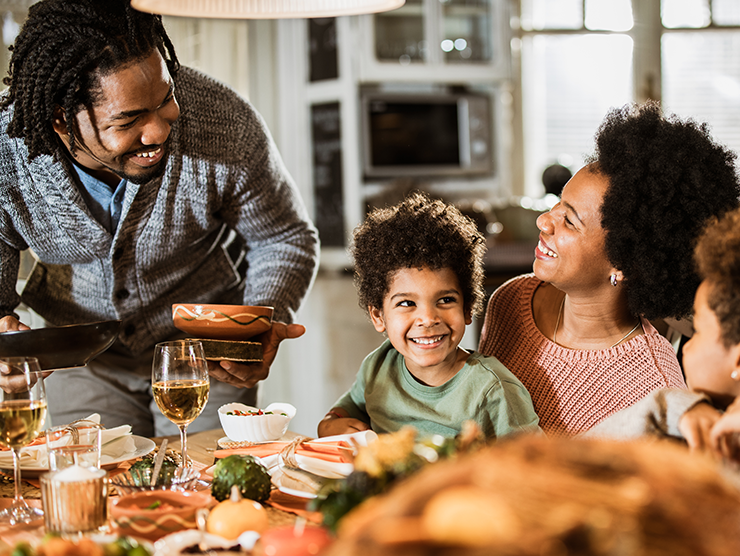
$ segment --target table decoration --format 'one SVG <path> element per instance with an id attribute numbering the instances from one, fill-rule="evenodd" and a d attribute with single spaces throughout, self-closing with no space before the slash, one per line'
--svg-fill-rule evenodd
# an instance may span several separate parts
<path id="1" fill-rule="evenodd" d="M 44 523 L 48 532 L 63 534 L 77 534 L 98 531 L 107 525 L 108 515 L 108 475 L 106 471 L 74 464 L 61 470 L 47 473 L 41 476 L 41 491 L 44 510 Z"/>
<path id="2" fill-rule="evenodd" d="M 379 435 L 375 441 L 358 449 L 354 459 L 354 467 L 351 473 L 343 478 L 326 482 L 319 491 L 316 498 L 308 502 L 308 509 L 322 513 L 324 525 L 332 530 L 336 530 L 344 516 L 367 499 L 385 492 L 396 483 L 413 475 L 430 463 L 462 454 L 476 451 L 485 444 L 485 438 L 477 424 L 472 421 L 465 421 L 462 430 L 455 438 L 446 438 L 439 435 L 418 439 L 416 429 L 408 426 L 393 433 Z"/>
<path id="3" fill-rule="evenodd" d="M 325 528 L 313 526 L 305 526 L 305 521 L 298 520 L 294 526 L 275 528 L 269 530 L 262 534 L 260 541 L 265 556 L 315 556 L 332 544 L 333 539 Z"/>

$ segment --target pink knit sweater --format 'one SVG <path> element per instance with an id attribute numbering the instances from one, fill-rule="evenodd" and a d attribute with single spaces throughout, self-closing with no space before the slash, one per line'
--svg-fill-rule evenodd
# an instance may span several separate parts
<path id="1" fill-rule="evenodd" d="M 533 275 L 529 274 L 509 280 L 493 294 L 488 304 L 479 347 L 481 353 L 495 356 L 514 374 L 519 378 L 530 393 L 543 430 L 550 435 L 573 435 L 586 431 L 610 415 L 633 404 L 657 388 L 686 388 L 681 369 L 671 344 L 646 320 L 642 318 L 642 326 L 645 333 L 615 347 L 602 350 L 572 350 L 557 345 L 542 334 L 535 324 L 532 308 L 532 302 L 535 291 L 542 282 Z"/>

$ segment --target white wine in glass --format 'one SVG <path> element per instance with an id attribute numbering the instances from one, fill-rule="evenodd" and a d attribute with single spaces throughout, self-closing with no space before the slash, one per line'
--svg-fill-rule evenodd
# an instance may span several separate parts
<path id="1" fill-rule="evenodd" d="M 10 507 L 0 512 L 0 522 L 12 524 L 27 523 L 43 516 L 43 511 L 37 508 L 28 506 L 21 494 L 21 479 L 20 450 L 37 438 L 44 425 L 47 411 L 47 404 L 43 378 L 37 359 L 33 357 L 5 357 L 0 360 L 0 367 L 5 383 L 2 390 L 2 399 L 0 403 L 0 445 L 9 448 L 13 454 L 15 493 L 14 500 Z"/>
<path id="2" fill-rule="evenodd" d="M 208 364 L 200 341 L 187 339 L 161 343 L 155 345 L 152 373 L 152 384 L 153 396 L 160 411 L 180 429 L 182 467 L 188 467 L 190 463 L 187 457 L 187 426 L 199 416 L 207 403 L 209 392 Z"/>

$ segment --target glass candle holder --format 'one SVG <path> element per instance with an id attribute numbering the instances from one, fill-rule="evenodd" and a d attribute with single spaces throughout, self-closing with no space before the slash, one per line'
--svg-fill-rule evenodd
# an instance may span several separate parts
<path id="1" fill-rule="evenodd" d="M 42 500 L 44 509 L 44 520 L 47 532 L 65 535 L 73 535 L 98 532 L 107 527 L 108 521 L 108 492 L 109 486 L 108 473 L 104 470 L 83 467 L 78 465 L 73 465 L 62 470 L 43 474 L 40 479 Z"/>

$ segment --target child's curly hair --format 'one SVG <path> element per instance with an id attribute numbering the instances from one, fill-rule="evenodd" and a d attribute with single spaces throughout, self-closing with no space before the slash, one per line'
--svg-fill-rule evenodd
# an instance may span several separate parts
<path id="1" fill-rule="evenodd" d="M 460 282 L 465 310 L 474 316 L 480 313 L 485 293 L 483 287 L 483 258 L 486 242 L 474 223 L 453 206 L 419 192 L 413 192 L 401 203 L 392 207 L 373 210 L 362 224 L 355 229 L 351 249 L 355 267 L 355 282 L 358 292 L 360 306 L 367 312 L 368 307 L 382 308 L 384 297 L 388 292 L 393 274 L 400 269 L 426 267 L 433 270 L 451 268 Z"/>
<path id="2" fill-rule="evenodd" d="M 740 343 L 740 209 L 731 212 L 719 219 L 715 219 L 709 224 L 700 237 L 695 250 L 695 258 L 698 272 L 701 278 L 709 283 L 708 305 L 719 321 L 723 343 L 728 348 Z"/>
<path id="3" fill-rule="evenodd" d="M 629 306 L 632 313 L 650 319 L 691 315 L 694 296 L 700 282 L 693 264 L 693 250 L 699 235 L 710 218 L 717 217 L 737 207 L 740 188 L 735 167 L 736 154 L 712 139 L 707 125 L 680 119 L 674 115 L 664 116 L 658 103 L 651 102 L 611 110 L 596 134 L 596 154 L 587 162 L 594 162 L 593 169 L 609 179 L 601 210 L 607 256 L 613 266 L 623 272 Z"/>

